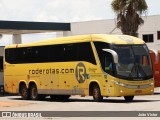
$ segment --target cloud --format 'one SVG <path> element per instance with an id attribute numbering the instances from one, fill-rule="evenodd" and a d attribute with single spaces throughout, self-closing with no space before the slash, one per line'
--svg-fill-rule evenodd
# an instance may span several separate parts
<path id="1" fill-rule="evenodd" d="M 148 7 L 148 15 L 160 15 L 159 4 L 158 5 L 159 1 L 160 0 L 146 0 Z"/>
<path id="2" fill-rule="evenodd" d="M 27 21 L 36 21 L 55 22 L 68 22 L 87 21 L 91 20 L 108 19 L 113 19 L 115 14 L 114 13 L 111 8 L 111 4 L 112 0 L 0 0 L 0 19 L 3 20 L 8 20 Z M 150 15 L 155 14 L 160 14 L 159 9 L 159 4 L 156 4 L 160 1 L 158 0 L 146 0 L 147 3 L 149 8 L 148 10 L 148 14 Z"/>
<path id="3" fill-rule="evenodd" d="M 1 39 L 0 40 L 0 46 L 4 46 L 12 44 L 12 40 L 11 42 L 12 38 L 12 36 L 10 35 L 3 35 Z"/>
<path id="4" fill-rule="evenodd" d="M 1 0 L 0 4 L 1 6 L 0 10 L 1 18 L 1 19 L 23 21 L 36 21 L 55 22 L 71 22 L 91 20 L 104 19 L 111 18 L 113 17 L 111 8 L 110 6 L 111 0 L 64 0 Z"/>
<path id="5" fill-rule="evenodd" d="M 112 0 L 0 0 L 0 20 L 4 20 L 23 21 L 34 21 L 55 22 L 71 22 L 88 21 L 106 19 L 111 19 L 115 18 L 115 15 L 111 8 L 111 4 Z M 149 8 L 148 9 L 148 15 L 159 14 L 160 14 L 159 7 L 159 0 L 146 0 L 147 3 Z M 2 43 L 10 44 L 11 38 L 12 37 L 8 37 L 8 42 L 6 36 L 4 36 L 0 42 L 0 44 L 3 45 Z M 32 37 L 26 36 L 24 35 L 26 39 L 31 39 L 31 41 L 38 38 L 43 38 L 42 35 L 39 37 Z M 5 42 L 2 41 L 5 40 Z"/>
<path id="6" fill-rule="evenodd" d="M 108 14 L 107 16 L 107 11 L 111 10 L 110 3 L 112 1 L 106 0 L 99 0 L 97 3 L 97 0 L 63 0 L 55 0 L 51 2 L 44 8 L 48 8 L 45 10 L 48 14 L 48 21 L 52 20 L 52 19 L 54 15 L 54 20 L 58 20 L 64 22 L 70 22 L 85 21 L 92 20 L 103 19 L 110 18 L 111 14 L 110 15 Z"/>

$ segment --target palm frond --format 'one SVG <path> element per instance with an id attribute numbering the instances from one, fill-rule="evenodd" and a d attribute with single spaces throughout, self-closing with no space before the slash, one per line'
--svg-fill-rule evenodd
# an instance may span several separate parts
<path id="1" fill-rule="evenodd" d="M 111 4 L 113 10 L 117 15 L 117 28 L 120 28 L 123 34 L 129 34 L 134 35 L 138 34 L 136 32 L 138 31 L 138 27 L 144 23 L 143 19 L 141 17 L 142 14 L 147 12 L 148 7 L 145 0 L 113 0 Z"/>

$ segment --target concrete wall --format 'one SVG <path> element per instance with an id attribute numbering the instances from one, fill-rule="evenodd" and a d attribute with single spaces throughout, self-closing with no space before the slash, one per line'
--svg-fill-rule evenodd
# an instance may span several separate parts
<path id="1" fill-rule="evenodd" d="M 144 20 L 144 25 L 143 25 L 140 27 L 138 33 L 139 31 L 139 37 L 142 38 L 144 34 L 153 34 L 154 36 L 154 42 L 152 43 L 147 43 L 148 47 L 151 48 L 158 50 L 160 50 L 160 40 L 157 39 L 157 31 L 160 31 L 160 15 L 154 15 L 156 16 L 152 16 L 144 17 L 145 22 Z"/>
<path id="2" fill-rule="evenodd" d="M 21 34 L 13 34 L 12 39 L 12 43 L 14 44 L 18 44 L 22 43 L 21 36 Z"/>
<path id="3" fill-rule="evenodd" d="M 115 29 L 116 25 L 116 21 L 113 19 L 109 19 L 111 20 L 99 20 L 93 21 L 79 22 L 75 22 L 71 23 L 71 31 L 69 32 L 63 32 L 63 36 L 81 35 L 84 34 L 94 34 L 98 33 L 107 34 L 122 34 L 120 30 L 121 29 Z M 152 43 L 147 43 L 150 49 L 151 48 L 155 49 L 160 50 L 160 40 L 157 40 L 157 31 L 160 31 L 160 15 L 155 15 L 157 16 L 151 16 L 143 17 L 144 21 L 144 25 L 140 26 L 138 33 L 139 33 L 139 38 L 142 38 L 144 34 L 154 34 L 154 42 Z"/>
<path id="4" fill-rule="evenodd" d="M 114 28 L 115 30 L 116 25 L 115 27 L 115 21 L 111 19 L 109 20 L 99 20 L 95 21 L 79 22 L 71 23 L 71 32 L 69 32 L 68 31 L 69 35 L 75 35 L 90 34 L 99 34 L 101 33 L 106 34 L 110 34 L 110 33 Z M 119 29 L 117 29 L 111 34 L 121 33 Z"/>

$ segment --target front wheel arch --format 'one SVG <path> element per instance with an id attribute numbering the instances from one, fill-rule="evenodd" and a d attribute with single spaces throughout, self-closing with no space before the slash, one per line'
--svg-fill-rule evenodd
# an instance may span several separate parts
<path id="1" fill-rule="evenodd" d="M 103 96 L 101 94 L 101 90 L 98 83 L 96 82 L 91 82 L 89 86 L 89 94 L 91 97 L 92 95 L 95 102 L 99 102 L 103 100 Z"/>
<path id="2" fill-rule="evenodd" d="M 90 81 L 89 88 L 89 96 L 92 96 L 93 94 L 93 89 L 95 85 L 100 86 L 97 81 L 92 81 L 91 83 Z M 99 86 L 99 88 L 100 88 L 100 87 Z M 100 91 L 101 91 L 101 90 L 100 89 Z"/>

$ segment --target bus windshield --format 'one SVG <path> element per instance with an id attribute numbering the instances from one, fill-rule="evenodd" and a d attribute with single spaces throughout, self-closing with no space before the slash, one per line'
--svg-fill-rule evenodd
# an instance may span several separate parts
<path id="1" fill-rule="evenodd" d="M 119 78 L 134 80 L 142 80 L 148 79 L 153 77 L 152 70 L 151 62 L 147 47 L 146 45 L 112 45 L 111 48 L 116 52 L 117 52 L 119 58 L 118 59 L 119 63 L 115 65 L 117 76 L 119 76 Z"/>

